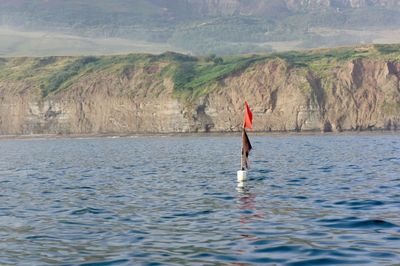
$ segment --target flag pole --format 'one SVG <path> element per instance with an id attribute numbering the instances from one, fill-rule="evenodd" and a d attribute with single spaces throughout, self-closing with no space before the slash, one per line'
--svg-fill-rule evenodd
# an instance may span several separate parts
<path id="1" fill-rule="evenodd" d="M 244 171 L 242 170 L 244 170 L 244 153 L 243 149 L 244 149 L 243 145 L 243 141 L 242 142 L 241 149 L 241 163 L 240 170 Z M 243 139 L 244 137 L 244 133 L 245 129 L 244 127 L 244 123 L 243 122 L 242 132 L 242 141 Z"/>
<path id="2" fill-rule="evenodd" d="M 243 122 L 242 133 L 241 158 L 241 167 L 239 171 L 237 171 L 237 176 L 238 186 L 242 186 L 245 184 L 243 183 L 247 178 L 247 172 L 244 168 L 244 151 L 243 142 L 245 127 L 244 129 L 245 123 L 246 122 Z"/>
<path id="3" fill-rule="evenodd" d="M 241 149 L 241 160 L 240 169 L 243 170 L 243 144 L 242 142 Z M 242 132 L 242 139 L 243 137 L 243 130 Z"/>

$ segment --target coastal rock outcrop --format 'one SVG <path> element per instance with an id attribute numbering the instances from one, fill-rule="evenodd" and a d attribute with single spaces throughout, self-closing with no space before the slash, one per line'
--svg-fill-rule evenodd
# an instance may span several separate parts
<path id="1" fill-rule="evenodd" d="M 329 66 L 322 72 L 314 69 L 294 65 L 282 58 L 276 57 L 251 65 L 240 71 L 228 75 L 214 83 L 205 85 L 209 92 L 190 99 L 185 99 L 176 96 L 174 80 L 166 74 L 169 62 L 155 62 L 151 67 L 135 66 L 120 72 L 113 72 L 106 69 L 86 73 L 74 80 L 69 87 L 45 96 L 41 94 L 41 84 L 31 79 L 4 77 L 0 79 L 0 135 L 39 134 L 121 134 L 146 133 L 211 132 L 229 132 L 241 130 L 244 99 L 248 101 L 254 113 L 254 131 L 321 131 L 366 130 L 396 130 L 400 125 L 400 63 L 395 60 L 384 60 L 373 58 L 359 58 L 348 60 L 341 65 Z"/>

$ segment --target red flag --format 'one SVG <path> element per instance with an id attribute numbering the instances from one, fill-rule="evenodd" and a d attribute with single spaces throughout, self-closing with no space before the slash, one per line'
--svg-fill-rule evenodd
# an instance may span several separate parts
<path id="1" fill-rule="evenodd" d="M 244 124 L 243 128 L 247 128 L 252 129 L 252 113 L 248 105 L 247 101 L 245 101 L 245 109 L 244 120 Z"/>

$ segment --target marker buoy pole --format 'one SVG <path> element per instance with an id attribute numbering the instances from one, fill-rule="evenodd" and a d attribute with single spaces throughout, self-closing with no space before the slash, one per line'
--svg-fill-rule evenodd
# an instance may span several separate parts
<path id="1" fill-rule="evenodd" d="M 240 183 L 244 182 L 247 178 L 247 172 L 248 171 L 244 170 L 244 164 L 243 159 L 244 161 L 243 152 L 243 148 L 242 146 L 241 157 L 241 170 L 237 171 L 237 181 Z"/>
<path id="2" fill-rule="evenodd" d="M 248 157 L 249 153 L 252 148 L 252 147 L 245 130 L 247 128 L 251 129 L 252 127 L 252 113 L 248 105 L 247 101 L 245 101 L 245 108 L 244 121 L 242 131 L 242 137 L 241 158 L 241 170 L 237 171 L 237 180 L 239 184 L 243 184 L 243 182 L 247 180 L 247 171 L 244 169 L 248 169 Z"/>

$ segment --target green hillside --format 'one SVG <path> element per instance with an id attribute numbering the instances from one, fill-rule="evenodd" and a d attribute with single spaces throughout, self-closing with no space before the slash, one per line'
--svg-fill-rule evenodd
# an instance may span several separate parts
<path id="1" fill-rule="evenodd" d="M 135 54 L 107 56 L 66 57 L 14 58 L 0 58 L 0 80 L 24 80 L 33 84 L 39 84 L 39 88 L 43 97 L 65 90 L 89 73 L 97 72 L 114 73 L 125 77 L 129 71 L 138 68 L 151 69 L 155 66 L 162 66 L 162 70 L 157 74 L 162 78 L 167 77 L 173 79 L 176 96 L 191 99 L 206 94 L 213 88 L 212 84 L 217 84 L 221 79 L 268 60 L 274 60 L 278 59 L 286 61 L 289 66 L 312 71 L 318 75 L 324 75 L 337 66 L 346 61 L 359 58 L 365 58 L 400 61 L 400 45 L 370 45 L 372 46 L 350 47 L 312 50 L 301 52 L 292 52 L 220 57 L 216 56 L 196 57 L 169 52 L 158 55 L 142 54 Z"/>

